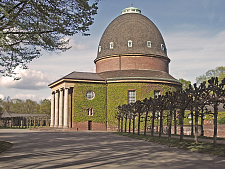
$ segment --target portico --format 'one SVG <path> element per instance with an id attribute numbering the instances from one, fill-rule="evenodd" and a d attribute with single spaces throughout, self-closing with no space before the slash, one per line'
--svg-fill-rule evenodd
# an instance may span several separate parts
<path id="1" fill-rule="evenodd" d="M 50 127 L 63 128 L 68 128 L 69 126 L 69 90 L 73 85 L 69 83 L 64 82 L 64 83 L 56 87 L 53 87 L 51 90 L 51 95 L 52 93 L 51 100 L 51 123 Z"/>

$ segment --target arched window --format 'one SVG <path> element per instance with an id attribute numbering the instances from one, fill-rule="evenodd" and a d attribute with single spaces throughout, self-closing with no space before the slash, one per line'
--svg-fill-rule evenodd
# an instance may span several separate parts
<path id="1" fill-rule="evenodd" d="M 130 39 L 128 42 L 128 47 L 132 47 L 132 41 Z"/>
<path id="2" fill-rule="evenodd" d="M 164 50 L 165 50 L 164 44 L 161 44 L 161 49 Z"/>
<path id="3" fill-rule="evenodd" d="M 114 43 L 112 42 L 110 42 L 110 49 L 113 49 L 114 45 Z"/>
<path id="4" fill-rule="evenodd" d="M 100 54 L 101 50 L 101 46 L 99 46 L 99 50 L 98 50 Z"/>
<path id="5" fill-rule="evenodd" d="M 147 47 L 150 48 L 151 48 L 151 41 L 147 41 Z"/>

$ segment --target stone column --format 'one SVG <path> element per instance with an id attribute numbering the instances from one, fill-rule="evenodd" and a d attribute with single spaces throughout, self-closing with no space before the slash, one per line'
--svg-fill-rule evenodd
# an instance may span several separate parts
<path id="1" fill-rule="evenodd" d="M 58 103 L 59 99 L 59 95 L 58 91 L 56 91 L 55 96 L 55 120 L 54 127 L 58 127 L 59 117 L 59 106 L 58 108 L 59 104 Z"/>
<path id="2" fill-rule="evenodd" d="M 63 127 L 63 123 L 62 125 L 63 121 L 63 90 L 65 89 L 60 89 L 59 104 L 59 126 L 57 127 L 62 128 Z"/>
<path id="3" fill-rule="evenodd" d="M 68 92 L 69 88 L 65 88 L 64 101 L 64 126 L 62 127 L 67 128 L 69 127 L 68 123 L 69 119 L 68 121 L 69 114 L 69 110 L 68 112 L 69 109 L 68 106 L 69 96 Z"/>
<path id="4" fill-rule="evenodd" d="M 55 117 L 55 94 L 56 93 L 52 92 L 51 103 L 51 123 L 50 127 L 54 127 Z"/>

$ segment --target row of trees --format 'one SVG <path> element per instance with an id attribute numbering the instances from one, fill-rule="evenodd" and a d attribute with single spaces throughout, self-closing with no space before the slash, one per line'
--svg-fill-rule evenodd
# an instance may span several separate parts
<path id="1" fill-rule="evenodd" d="M 5 110 L 10 113 L 27 114 L 46 114 L 50 115 L 51 113 L 51 101 L 47 99 L 40 101 L 40 104 L 35 101 L 33 101 L 29 99 L 25 100 L 26 101 L 19 99 L 10 99 L 9 97 L 3 100 L 0 100 L 0 113 L 3 113 Z"/>
<path id="2" fill-rule="evenodd" d="M 217 76 L 216 78 L 212 77 L 208 82 L 207 86 L 205 81 L 198 86 L 196 84 L 190 85 L 185 90 L 181 89 L 173 92 L 168 92 L 164 95 L 160 95 L 156 98 L 147 98 L 141 101 L 139 100 L 134 103 L 129 104 L 125 104 L 117 107 L 117 112 L 116 117 L 118 120 L 118 128 L 122 133 L 125 119 L 125 128 L 127 125 L 127 121 L 129 120 L 128 124 L 129 128 L 129 133 L 131 128 L 131 122 L 133 119 L 133 134 L 135 127 L 135 117 L 138 116 L 138 134 L 140 134 L 140 129 L 141 117 L 144 121 L 144 135 L 146 135 L 147 121 L 151 120 L 151 135 L 153 136 L 154 132 L 154 128 L 156 116 L 157 112 L 160 116 L 160 123 L 159 136 L 160 138 L 163 131 L 163 118 L 167 117 L 169 126 L 168 131 L 168 138 L 171 139 L 171 129 L 173 117 L 176 121 L 177 116 L 179 121 L 180 127 L 180 141 L 183 141 L 183 137 L 184 133 L 183 129 L 183 125 L 185 110 L 190 110 L 193 123 L 195 117 L 195 143 L 198 144 L 198 119 L 200 116 L 202 120 L 205 114 L 213 113 L 214 119 L 214 146 L 218 145 L 216 141 L 217 135 L 217 123 L 218 107 L 221 103 L 225 104 L 225 78 L 221 81 L 220 85 Z M 214 110 L 213 112 L 207 110 L 207 106 L 212 106 Z M 164 114 L 165 110 L 169 112 L 165 116 Z M 176 122 L 174 125 L 176 130 Z"/>

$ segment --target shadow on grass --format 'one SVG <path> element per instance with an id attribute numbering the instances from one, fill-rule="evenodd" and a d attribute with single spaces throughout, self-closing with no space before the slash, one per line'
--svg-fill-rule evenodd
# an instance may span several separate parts
<path id="1" fill-rule="evenodd" d="M 0 153 L 12 147 L 13 145 L 13 144 L 8 142 L 0 141 Z"/>
<path id="2" fill-rule="evenodd" d="M 223 144 L 218 144 L 216 145 L 218 146 L 214 147 L 213 143 L 204 142 L 200 142 L 197 144 L 192 140 L 185 140 L 182 142 L 177 138 L 171 138 L 170 141 L 167 137 L 163 137 L 159 138 L 158 136 L 153 136 L 153 137 L 149 135 L 144 136 L 143 134 L 139 134 L 141 135 L 130 133 L 132 134 L 127 133 L 115 132 L 114 134 L 122 135 L 125 136 L 133 138 L 156 143 L 160 144 L 167 145 L 170 147 L 175 147 L 180 148 L 186 150 L 208 154 L 218 156 L 225 157 L 225 145 Z"/>

